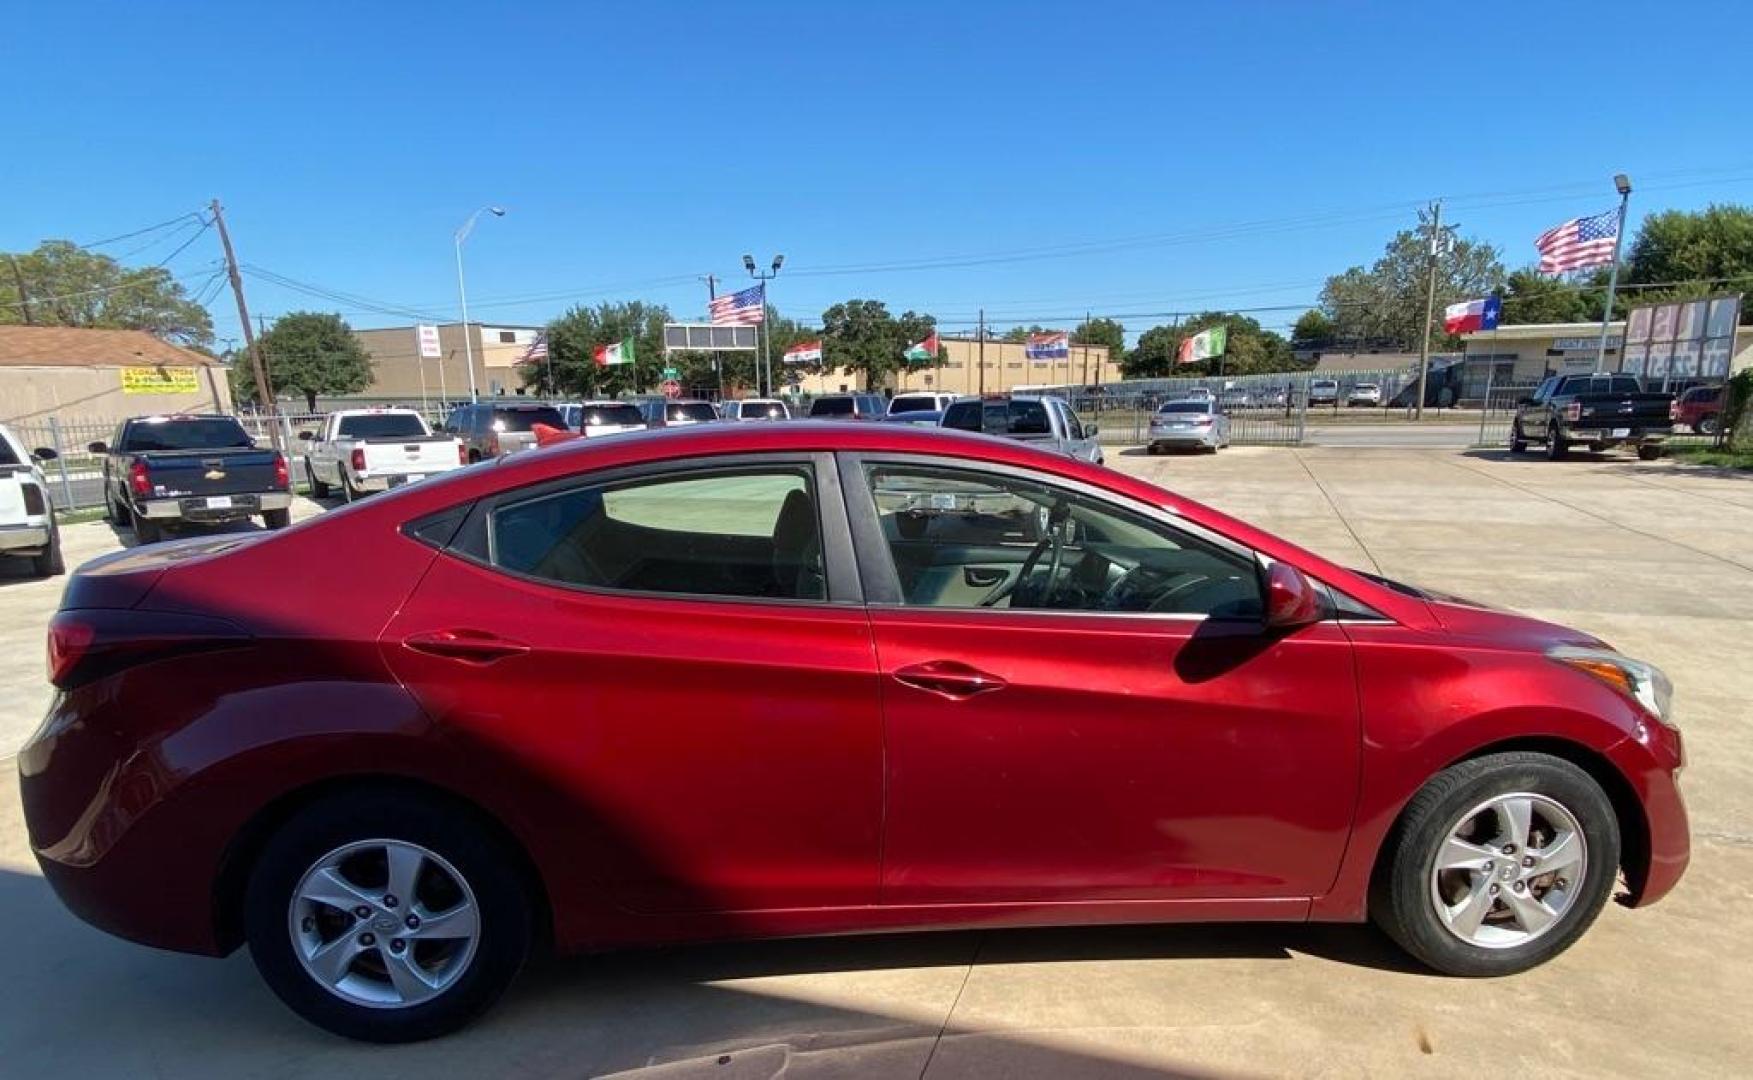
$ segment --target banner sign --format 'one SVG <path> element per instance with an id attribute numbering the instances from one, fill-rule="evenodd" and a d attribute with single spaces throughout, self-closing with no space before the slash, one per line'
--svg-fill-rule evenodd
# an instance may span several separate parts
<path id="1" fill-rule="evenodd" d="M 416 327 L 419 355 L 421 360 L 436 360 L 442 358 L 442 354 L 438 327 L 434 325 L 421 324 Z"/>
<path id="2" fill-rule="evenodd" d="M 1724 380 L 1728 375 L 1741 299 L 1739 293 L 1708 298 L 1635 307 L 1628 312 L 1625 342 L 1620 371 L 1652 378 Z"/>
<path id="3" fill-rule="evenodd" d="M 123 394 L 191 394 L 200 392 L 198 369 L 193 367 L 125 367 L 120 370 Z"/>
<path id="4" fill-rule="evenodd" d="M 1025 357 L 1038 363 L 1052 360 L 1069 358 L 1069 335 L 1065 332 L 1029 334 L 1025 344 Z"/>

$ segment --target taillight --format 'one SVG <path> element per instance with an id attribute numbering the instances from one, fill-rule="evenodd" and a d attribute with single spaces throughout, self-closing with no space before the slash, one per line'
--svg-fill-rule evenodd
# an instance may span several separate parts
<path id="1" fill-rule="evenodd" d="M 1680 419 L 1681 411 L 1679 400 L 1675 399 L 1670 401 L 1669 410 L 1669 420 L 1672 422 Z"/>
<path id="2" fill-rule="evenodd" d="M 131 489 L 136 496 L 145 497 L 151 495 L 151 483 L 147 463 L 142 459 L 136 458 L 131 461 L 129 472 L 129 480 Z"/>
<path id="3" fill-rule="evenodd" d="M 24 511 L 27 516 L 41 516 L 47 513 L 47 502 L 42 488 L 33 483 L 22 483 L 22 491 Z"/>
<path id="4" fill-rule="evenodd" d="M 95 636 L 95 629 L 90 623 L 80 620 L 75 613 L 61 612 L 54 617 L 49 626 L 47 638 L 47 657 L 48 679 L 51 684 L 62 687 L 69 685 L 67 678 L 83 658 Z"/>
<path id="5" fill-rule="evenodd" d="M 467 449 L 460 441 L 457 445 L 458 461 L 459 465 L 468 465 Z"/>
<path id="6" fill-rule="evenodd" d="M 284 455 L 276 453 L 274 460 L 274 486 L 283 489 L 290 487 L 290 479 L 288 463 Z"/>
<path id="7" fill-rule="evenodd" d="M 496 432 L 491 432 L 486 435 L 485 443 L 487 451 L 490 456 L 494 456 L 498 455 L 500 451 L 498 435 Z"/>
<path id="8" fill-rule="evenodd" d="M 350 460 L 352 469 L 356 472 L 364 472 L 366 468 L 366 456 L 363 448 L 355 448 L 351 453 Z"/>
<path id="9" fill-rule="evenodd" d="M 1582 406 L 1580 402 L 1572 401 L 1565 406 L 1564 415 L 1566 421 L 1573 422 L 1580 420 L 1582 415 Z"/>
<path id="10" fill-rule="evenodd" d="M 47 646 L 49 681 L 63 691 L 140 664 L 191 654 L 239 647 L 250 641 L 250 634 L 234 624 L 220 619 L 160 612 L 107 609 L 71 609 L 58 612 L 49 624 Z"/>

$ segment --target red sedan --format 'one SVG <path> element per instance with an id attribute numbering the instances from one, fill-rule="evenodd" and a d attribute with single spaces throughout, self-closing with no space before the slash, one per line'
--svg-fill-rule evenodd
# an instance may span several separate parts
<path id="1" fill-rule="evenodd" d="M 1688 862 L 1688 826 L 1675 779 L 1683 758 L 1663 674 L 1582 633 L 1360 574 L 1150 484 L 1008 441 L 897 425 L 712 425 L 572 443 L 456 471 L 271 535 L 214 537 L 120 553 L 86 565 L 70 582 L 48 639 L 54 706 L 18 759 L 31 840 L 45 875 L 71 910 L 114 934 L 159 947 L 220 956 L 247 942 L 263 976 L 292 1008 L 333 1032 L 390 1042 L 453 1030 L 491 1004 L 538 942 L 570 951 L 689 939 L 950 927 L 1211 920 L 1374 921 L 1431 968 L 1461 976 L 1514 973 L 1556 955 L 1587 929 L 1622 872 L 1634 907 L 1668 893 Z"/>

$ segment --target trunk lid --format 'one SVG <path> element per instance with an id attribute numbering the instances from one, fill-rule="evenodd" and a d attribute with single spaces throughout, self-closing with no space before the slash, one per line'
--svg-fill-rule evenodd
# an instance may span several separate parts
<path id="1" fill-rule="evenodd" d="M 276 481 L 276 451 L 263 449 L 223 450 L 154 451 L 134 455 L 146 463 L 149 488 L 148 499 L 257 493 L 281 490 Z"/>
<path id="2" fill-rule="evenodd" d="M 223 554 L 261 541 L 273 534 L 236 534 L 172 540 L 104 555 L 80 566 L 69 576 L 61 604 L 63 610 L 97 608 L 132 608 L 143 600 L 166 571 L 172 568 Z"/>

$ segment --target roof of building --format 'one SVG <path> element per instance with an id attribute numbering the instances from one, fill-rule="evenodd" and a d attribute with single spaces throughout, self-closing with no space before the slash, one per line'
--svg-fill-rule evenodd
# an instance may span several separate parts
<path id="1" fill-rule="evenodd" d="M 1585 337 L 1600 334 L 1601 325 L 1600 321 L 1582 322 L 1518 324 L 1504 324 L 1493 330 L 1474 331 L 1461 335 L 1463 340 L 1531 339 Z M 1615 320 L 1608 324 L 1610 333 L 1619 333 L 1624 330 L 1624 320 Z"/>
<path id="2" fill-rule="evenodd" d="M 213 357 L 168 343 L 145 331 L 14 325 L 0 325 L 0 367 L 42 366 L 69 367 L 210 366 L 218 363 Z"/>

